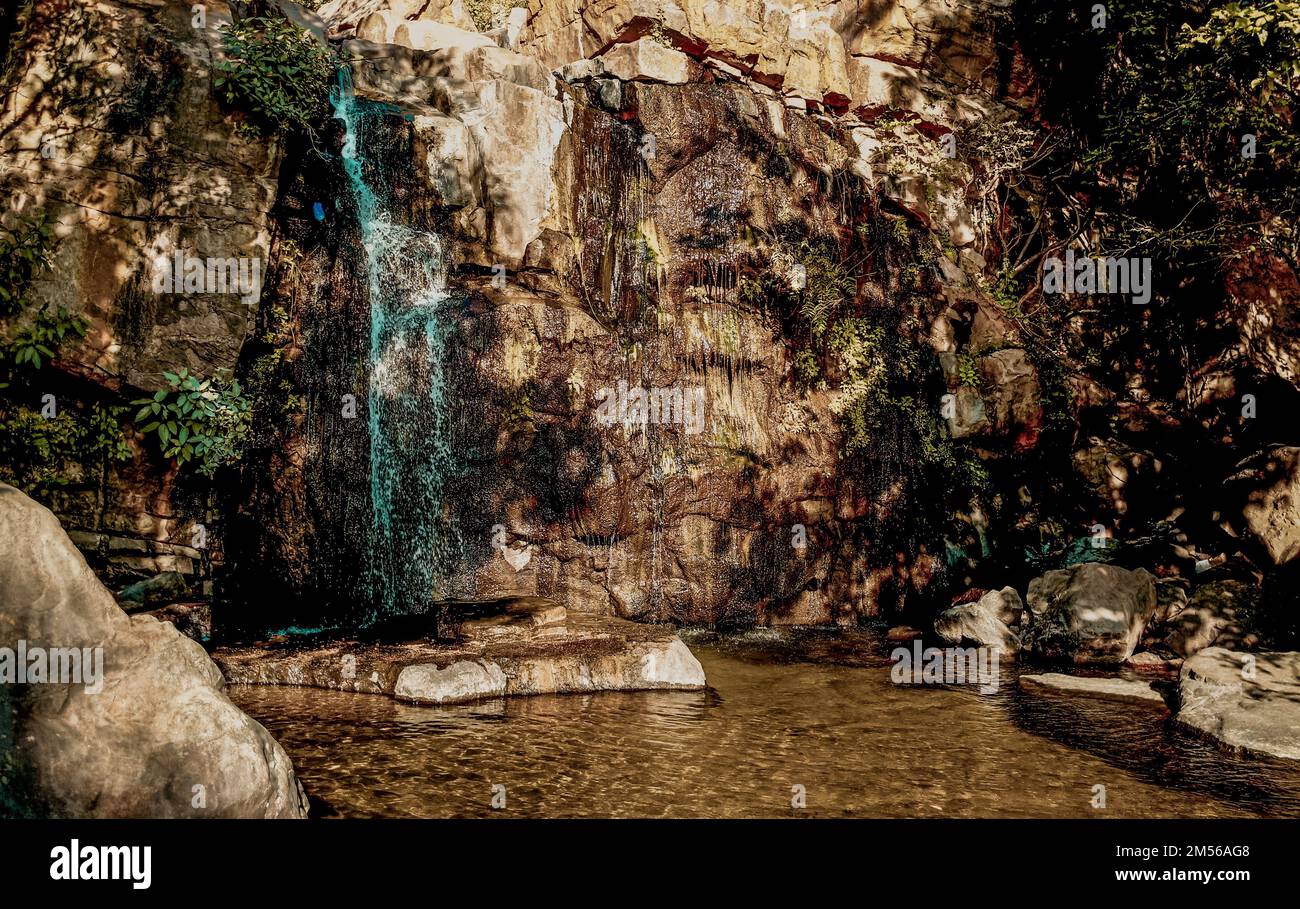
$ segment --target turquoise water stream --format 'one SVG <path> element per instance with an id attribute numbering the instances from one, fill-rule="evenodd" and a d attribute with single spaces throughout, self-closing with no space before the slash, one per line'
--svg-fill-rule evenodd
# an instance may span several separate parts
<path id="1" fill-rule="evenodd" d="M 391 179 L 367 143 L 383 141 L 396 109 L 356 97 L 349 69 L 343 67 L 332 100 L 334 115 L 346 131 L 341 157 L 354 204 L 365 261 L 370 303 L 370 343 L 367 402 L 371 512 L 370 542 L 365 573 L 374 606 L 372 618 L 424 612 L 443 584 L 457 542 L 446 513 L 445 486 L 453 462 L 442 364 L 449 321 L 444 246 L 438 234 L 403 223 L 403 213 L 394 198 Z"/>

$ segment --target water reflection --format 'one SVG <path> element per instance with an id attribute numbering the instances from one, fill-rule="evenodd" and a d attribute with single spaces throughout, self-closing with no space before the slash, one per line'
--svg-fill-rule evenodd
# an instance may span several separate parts
<path id="1" fill-rule="evenodd" d="M 981 695 L 972 689 L 893 685 L 882 649 L 871 639 L 837 635 L 698 638 L 692 645 L 704 665 L 713 691 L 618 693 L 517 698 L 449 708 L 411 707 L 383 697 L 304 689 L 235 687 L 231 696 L 282 741 L 321 814 L 363 817 L 582 817 L 846 817 L 1167 817 L 1300 816 L 1300 771 L 1279 763 L 1233 760 L 1206 743 L 1171 734 L 1160 712 L 1142 706 L 1025 695 L 1008 682 L 996 695 Z M 1106 786 L 1106 811 L 1090 808 L 1094 784 Z M 506 786 L 506 810 L 491 808 L 492 786 Z M 791 808 L 793 786 L 806 790 L 806 809 Z"/>

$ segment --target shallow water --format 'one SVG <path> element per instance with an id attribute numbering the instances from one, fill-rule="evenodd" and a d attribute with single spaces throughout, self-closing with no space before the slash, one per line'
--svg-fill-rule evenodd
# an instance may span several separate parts
<path id="1" fill-rule="evenodd" d="M 1172 731 L 1158 710 L 1083 698 L 1025 694 L 1016 688 L 1013 669 L 996 694 L 981 694 L 971 687 L 897 686 L 891 682 L 884 648 L 868 635 L 759 633 L 738 637 L 699 636 L 691 642 L 713 689 L 705 692 L 653 692 L 525 697 L 454 707 L 412 707 L 381 696 L 303 689 L 235 686 L 231 698 L 270 730 L 291 756 L 318 815 L 357 817 L 784 817 L 1195 817 L 1300 816 L 1300 766 L 1228 757 L 1212 744 Z M 492 808 L 493 786 L 505 786 L 505 810 Z M 806 808 L 791 808 L 795 785 L 804 787 Z M 1105 786 L 1105 809 L 1091 807 L 1096 785 Z"/>

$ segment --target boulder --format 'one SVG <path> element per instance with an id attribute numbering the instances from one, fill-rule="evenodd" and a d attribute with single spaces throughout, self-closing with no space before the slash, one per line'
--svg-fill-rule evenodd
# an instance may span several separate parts
<path id="1" fill-rule="evenodd" d="M 503 696 L 506 692 L 506 677 L 498 664 L 487 661 L 460 661 L 441 669 L 435 665 L 419 664 L 404 668 L 395 682 L 394 693 L 398 699 L 418 703 L 441 704 L 461 703 L 484 698 Z"/>
<path id="2" fill-rule="evenodd" d="M 1131 656 L 1156 608 L 1155 578 L 1143 569 L 1132 571 L 1103 563 L 1083 563 L 1065 569 L 1050 571 L 1030 583 L 1021 633 L 1023 647 L 1042 658 L 1083 663 L 1120 664 Z"/>
<path id="3" fill-rule="evenodd" d="M 650 38 L 646 37 L 630 43 L 619 44 L 595 60 L 600 71 L 624 81 L 636 80 L 674 84 L 686 84 L 699 69 L 686 54 L 662 45 Z"/>
<path id="4" fill-rule="evenodd" d="M 1179 682 L 1179 708 L 1174 721 L 1183 728 L 1211 737 L 1230 749 L 1252 754 L 1300 760 L 1300 652 L 1264 652 L 1247 655 L 1211 646 L 1184 663 Z"/>
<path id="5" fill-rule="evenodd" d="M 1237 466 L 1237 471 L 1226 482 L 1230 497 L 1247 533 L 1257 541 L 1273 564 L 1279 566 L 1290 563 L 1300 554 L 1300 447 L 1278 446 L 1259 452 Z"/>
<path id="6" fill-rule="evenodd" d="M 1184 607 L 1152 631 L 1151 637 L 1159 646 L 1181 657 L 1190 657 L 1212 645 L 1238 650 L 1246 650 L 1258 644 L 1257 638 L 1248 630 L 1244 620 L 1257 598 L 1257 592 L 1253 586 L 1240 581 L 1225 579 L 1207 583 L 1197 589 Z"/>
<path id="7" fill-rule="evenodd" d="M 181 635 L 172 624 L 144 615 L 128 616 L 119 608 L 48 510 L 8 485 L 0 484 L 0 639 L 9 651 L 74 647 L 82 651 L 87 669 L 98 661 L 97 681 L 84 674 L 80 683 L 0 684 L 0 735 L 10 769 L 0 803 L 26 805 L 40 813 L 74 817 L 306 817 L 307 803 L 288 757 L 265 729 L 229 702 L 221 674 L 197 643 Z"/>
<path id="8" fill-rule="evenodd" d="M 145 615 L 149 615 L 161 622 L 171 622 L 182 635 L 201 643 L 210 640 L 212 633 L 212 620 L 210 603 L 202 602 L 176 602 L 162 608 L 148 611 Z"/>
<path id="9" fill-rule="evenodd" d="M 1182 658 L 1167 658 L 1160 654 L 1150 651 L 1141 651 L 1134 654 L 1124 663 L 1125 667 L 1140 673 L 1163 674 L 1175 674 L 1180 671 L 1184 661 Z"/>
<path id="10" fill-rule="evenodd" d="M 966 640 L 985 647 L 992 647 L 1011 652 L 1019 650 L 1020 640 L 1008 625 L 1019 624 L 1023 603 L 1014 588 L 1007 587 L 1000 591 L 987 591 L 977 602 L 960 604 L 942 612 L 935 620 L 935 632 L 948 643 L 959 644 Z"/>
<path id="11" fill-rule="evenodd" d="M 979 369 L 983 380 L 989 414 L 995 427 L 1000 434 L 1012 439 L 1016 450 L 1032 449 L 1036 444 L 1044 422 L 1040 385 L 1037 371 L 1024 350 L 1016 348 L 1006 348 L 979 358 Z"/>

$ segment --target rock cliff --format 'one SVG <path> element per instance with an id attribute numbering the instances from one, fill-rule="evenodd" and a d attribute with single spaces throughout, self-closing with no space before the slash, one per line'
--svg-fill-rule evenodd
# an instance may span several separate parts
<path id="1" fill-rule="evenodd" d="M 130 455 L 44 491 L 95 565 L 124 582 L 167 568 L 217 581 L 215 623 L 235 636 L 357 622 L 445 597 L 547 596 L 578 612 L 694 623 L 844 623 L 944 610 L 970 589 L 998 588 L 1099 556 L 1191 584 L 1207 568 L 1292 591 L 1294 431 L 1283 417 L 1296 392 L 1286 303 L 1296 286 L 1286 259 L 1261 249 L 1233 256 L 1209 283 L 1200 274 L 1195 308 L 1171 278 L 1148 306 L 1091 293 L 1046 298 L 1032 268 L 1043 258 L 1095 242 L 1102 228 L 1069 223 L 1101 203 L 1054 181 L 1070 84 L 1037 11 L 1009 0 L 651 1 L 331 0 L 314 12 L 288 3 L 208 3 L 201 23 L 185 3 L 121 0 L 76 7 L 46 0 L 25 4 L 8 39 L 0 180 L 20 215 L 51 219 L 50 263 L 25 292 L 40 306 L 84 317 L 85 335 L 62 345 L 44 382 L 74 409 L 167 392 L 170 373 L 239 374 L 254 401 L 245 450 L 208 481 L 171 461 L 137 421 L 125 431 Z M 345 63 L 346 75 L 308 134 L 259 136 L 218 88 L 228 23 L 286 16 Z M 153 281 L 177 251 L 202 259 L 252 258 L 264 266 L 257 294 L 156 291 Z"/>

